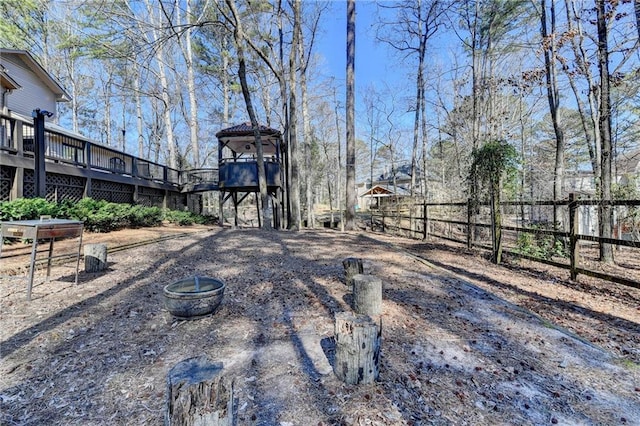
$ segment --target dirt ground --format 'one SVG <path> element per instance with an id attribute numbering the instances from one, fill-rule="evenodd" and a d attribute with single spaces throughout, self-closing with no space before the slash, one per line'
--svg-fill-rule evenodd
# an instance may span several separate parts
<path id="1" fill-rule="evenodd" d="M 450 243 L 413 241 L 372 233 L 344 233 L 328 230 L 294 232 L 195 227 L 146 229 L 102 234 L 85 234 L 84 242 L 106 242 L 111 250 L 124 245 L 132 248 L 110 251 L 108 270 L 98 273 L 80 273 L 78 286 L 74 285 L 74 262 L 53 267 L 50 283 L 43 282 L 44 268 L 39 268 L 31 303 L 25 300 L 24 246 L 3 250 L 0 304 L 0 425 L 161 425 L 164 417 L 167 372 L 185 358 L 203 355 L 224 365 L 224 373 L 235 380 L 234 408 L 238 425 L 289 425 L 554 424 L 640 424 L 640 290 L 582 277 L 576 282 L 568 281 L 566 271 L 515 261 L 497 268 L 480 255 Z M 371 385 L 345 385 L 332 374 L 333 314 L 350 310 L 351 294 L 344 282 L 342 259 L 355 256 L 363 259 L 366 273 L 378 275 L 383 281 L 383 339 L 379 381 Z M 227 285 L 222 305 L 214 315 L 193 321 L 175 320 L 163 307 L 163 285 L 194 275 L 220 277 Z M 157 242 L 136 247 L 135 241 L 153 239 Z M 72 242 L 59 242 L 61 251 Z"/>

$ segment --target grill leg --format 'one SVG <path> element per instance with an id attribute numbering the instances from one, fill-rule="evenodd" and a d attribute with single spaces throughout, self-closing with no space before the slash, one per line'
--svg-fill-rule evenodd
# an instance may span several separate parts
<path id="1" fill-rule="evenodd" d="M 50 280 L 51 263 L 51 259 L 53 254 L 53 247 L 55 238 L 51 238 L 50 240 L 49 247 L 47 265 L 47 269 L 46 282 L 49 282 Z"/>
<path id="2" fill-rule="evenodd" d="M 37 250 L 38 242 L 37 238 L 34 238 L 32 245 L 32 249 L 30 265 L 29 274 L 27 285 L 27 300 L 30 301 L 31 299 L 31 295 L 33 283 L 35 264 Z"/>

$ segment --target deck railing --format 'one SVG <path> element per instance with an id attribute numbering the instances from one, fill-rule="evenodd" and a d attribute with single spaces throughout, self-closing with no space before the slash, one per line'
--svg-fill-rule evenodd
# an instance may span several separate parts
<path id="1" fill-rule="evenodd" d="M 161 164 L 137 157 L 115 149 L 49 129 L 45 129 L 45 156 L 47 160 L 65 163 L 91 169 L 165 183 L 178 187 L 185 183 L 181 171 Z M 34 124 L 0 114 L 0 150 L 16 154 L 20 152 L 26 156 L 33 156 L 35 151 Z"/>

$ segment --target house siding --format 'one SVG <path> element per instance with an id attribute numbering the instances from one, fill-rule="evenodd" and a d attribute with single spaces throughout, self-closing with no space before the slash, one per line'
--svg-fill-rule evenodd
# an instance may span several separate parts
<path id="1" fill-rule="evenodd" d="M 36 108 L 53 112 L 56 112 L 56 101 L 55 94 L 50 90 L 46 86 L 26 65 L 20 58 L 15 55 L 2 55 L 2 65 L 7 69 L 8 73 L 16 82 L 22 86 L 20 89 L 13 91 L 7 96 L 6 103 L 6 107 L 10 110 L 30 117 L 32 113 Z"/>

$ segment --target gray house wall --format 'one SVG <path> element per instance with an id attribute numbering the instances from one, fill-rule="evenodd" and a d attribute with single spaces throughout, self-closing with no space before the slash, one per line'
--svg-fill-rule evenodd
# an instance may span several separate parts
<path id="1" fill-rule="evenodd" d="M 3 54 L 1 58 L 2 66 L 7 69 L 7 73 L 22 87 L 13 91 L 6 96 L 6 107 L 10 110 L 27 116 L 31 116 L 33 110 L 37 108 L 56 113 L 56 96 L 38 76 L 22 61 L 18 55 Z"/>

